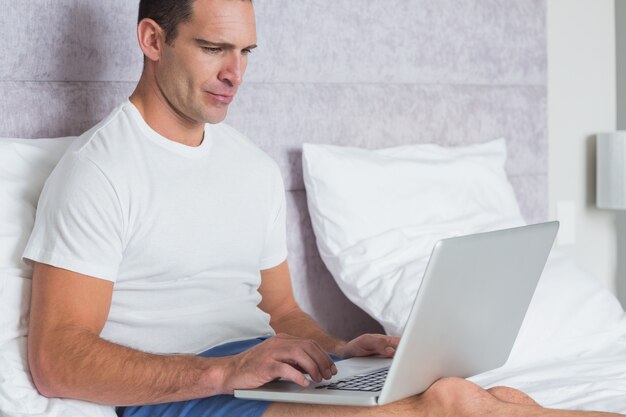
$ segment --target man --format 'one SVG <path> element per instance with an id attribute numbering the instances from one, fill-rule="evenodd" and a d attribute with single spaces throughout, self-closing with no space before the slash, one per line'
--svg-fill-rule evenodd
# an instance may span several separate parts
<path id="1" fill-rule="evenodd" d="M 72 145 L 51 176 L 42 192 L 35 227 L 23 256 L 34 263 L 28 359 L 35 384 L 42 395 L 80 399 L 125 407 L 117 410 L 122 416 L 198 416 L 417 415 L 421 414 L 462 415 L 552 415 L 515 390 L 501 388 L 485 391 L 459 378 L 439 381 L 424 394 L 380 408 L 332 407 L 237 400 L 230 395 L 237 388 L 254 388 L 281 376 L 307 386 L 303 371 L 316 381 L 329 378 L 337 371 L 327 351 L 341 357 L 394 354 L 399 339 L 382 335 L 365 335 L 346 343 L 328 335 L 294 302 L 286 259 L 284 190 L 276 165 L 245 138 L 222 122 L 242 80 L 248 58 L 256 43 L 254 10 L 250 0 L 141 0 L 137 34 L 145 59 L 144 71 L 133 95 Z"/>

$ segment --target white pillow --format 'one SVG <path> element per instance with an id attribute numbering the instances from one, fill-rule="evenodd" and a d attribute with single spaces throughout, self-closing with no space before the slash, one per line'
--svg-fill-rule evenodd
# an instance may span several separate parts
<path id="1" fill-rule="evenodd" d="M 377 320 L 389 334 L 401 334 L 434 243 L 442 238 L 516 226 L 524 224 L 514 193 L 505 173 L 506 147 L 504 138 L 487 143 L 462 147 L 446 148 L 435 145 L 414 145 L 378 150 L 368 150 L 327 145 L 305 144 L 303 148 L 303 166 L 308 205 L 319 251 L 324 262 L 347 297 Z"/>
<path id="2" fill-rule="evenodd" d="M 38 393 L 31 380 L 26 354 L 31 281 L 31 267 L 22 261 L 21 256 L 33 226 L 38 198 L 46 179 L 68 146 L 73 142 L 72 138 L 57 138 L 53 139 L 0 139 L 0 361 L 0 415 L 5 417 L 42 416 L 77 417 L 81 416 L 100 417 L 116 417 L 114 408 L 80 401 L 45 398 Z"/>

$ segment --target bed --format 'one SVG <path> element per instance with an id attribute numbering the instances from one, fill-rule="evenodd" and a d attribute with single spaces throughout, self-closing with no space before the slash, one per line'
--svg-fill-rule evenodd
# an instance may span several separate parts
<path id="1" fill-rule="evenodd" d="M 325 235 L 318 226 L 325 200 L 308 184 L 317 179 L 303 168 L 303 144 L 311 145 L 304 162 L 315 160 L 313 150 L 341 148 L 344 160 L 369 166 L 379 149 L 411 146 L 424 160 L 423 151 L 449 155 L 486 154 L 498 166 L 493 177 L 505 192 L 482 194 L 494 197 L 492 216 L 465 230 L 443 230 L 449 234 L 547 220 L 546 0 L 483 0 L 347 1 L 313 0 L 302 3 L 269 0 L 256 3 L 260 49 L 254 53 L 241 93 L 231 107 L 227 122 L 246 134 L 279 163 L 285 182 L 288 205 L 288 247 L 295 294 L 302 307 L 334 335 L 349 338 L 364 332 L 401 332 L 402 314 L 382 318 L 385 309 L 370 307 L 381 291 L 359 294 L 360 284 L 345 284 L 353 276 L 324 252 Z M 0 260 L 0 411 L 6 416 L 112 416 L 112 409 L 76 401 L 43 399 L 33 390 L 24 361 L 29 291 L 29 269 L 19 258 L 35 213 L 38 190 L 71 138 L 93 125 L 131 92 L 141 70 L 141 57 L 134 40 L 136 1 L 63 0 L 51 2 L 1 0 L 0 29 L 7 49 L 0 64 L 0 137 L 13 138 L 0 140 Z M 626 413 L 626 326 L 623 310 L 613 295 L 575 265 L 574 261 L 556 250 L 548 263 L 509 361 L 503 368 L 471 378 L 483 386 L 503 384 L 523 389 L 544 405 L 574 409 L 593 409 Z M 428 197 L 420 192 L 416 212 L 435 203 L 449 205 L 445 195 L 429 189 Z M 397 285 L 383 300 L 396 302 L 404 289 Z M 375 212 L 360 213 L 371 224 L 381 223 Z M 419 241 L 423 252 L 437 235 Z M 404 177 L 391 177 L 388 184 L 404 184 Z M 365 275 L 375 282 L 376 272 L 371 267 Z M 447 184 L 459 185 L 453 171 Z M 419 282 L 406 280 L 415 292 Z M 374 195 L 366 186 L 361 197 Z M 419 266 L 414 267 L 412 276 L 419 276 Z M 442 167 L 451 173 L 451 163 Z M 328 154 L 316 162 L 329 160 Z"/>

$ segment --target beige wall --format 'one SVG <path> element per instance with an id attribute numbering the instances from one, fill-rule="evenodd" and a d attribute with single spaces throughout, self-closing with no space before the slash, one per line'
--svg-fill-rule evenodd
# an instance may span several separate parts
<path id="1" fill-rule="evenodd" d="M 615 292 L 618 287 L 617 271 L 616 216 L 614 212 L 596 209 L 595 204 L 595 133 L 616 130 L 616 65 L 615 42 L 615 0 L 548 0 L 547 23 L 548 45 L 548 124 L 549 146 L 549 214 L 551 218 L 563 218 L 563 226 L 566 230 L 574 228 L 575 242 L 561 246 L 576 258 L 580 266 L 591 273 Z M 574 223 L 570 222 L 558 208 L 560 202 L 572 202 L 574 209 Z"/>

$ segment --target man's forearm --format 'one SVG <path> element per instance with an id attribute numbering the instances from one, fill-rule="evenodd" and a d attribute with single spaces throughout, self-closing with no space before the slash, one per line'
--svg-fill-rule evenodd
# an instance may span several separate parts
<path id="1" fill-rule="evenodd" d="M 343 341 L 330 335 L 325 331 L 308 315 L 301 310 L 293 295 L 288 265 L 286 261 L 273 268 L 261 271 L 261 284 L 258 292 L 263 296 L 259 308 L 271 316 L 270 323 L 276 332 L 315 341 L 318 348 L 344 358 L 356 356 L 382 355 L 388 357 L 392 357 L 399 342 L 399 337 L 371 334 L 362 335 L 348 342 Z"/>
<path id="2" fill-rule="evenodd" d="M 46 351 L 37 353 L 29 348 L 29 358 L 35 384 L 42 394 L 51 397 L 75 398 L 104 404 L 123 405 L 133 405 L 176 401 L 213 395 L 222 393 L 223 372 L 225 359 L 200 357 L 189 355 L 176 355 L 166 356 L 145 353 L 109 342 L 85 330 L 77 329 L 65 329 L 55 335 L 55 343 L 48 343 Z"/>

